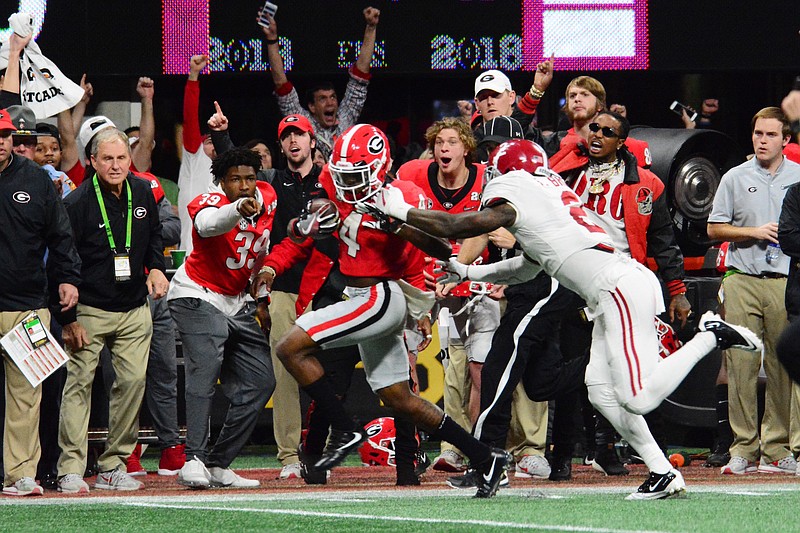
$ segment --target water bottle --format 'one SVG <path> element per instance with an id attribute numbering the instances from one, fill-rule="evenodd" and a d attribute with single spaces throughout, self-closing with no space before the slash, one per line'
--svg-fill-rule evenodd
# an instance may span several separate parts
<path id="1" fill-rule="evenodd" d="M 772 265 L 777 263 L 779 259 L 781 252 L 780 244 L 776 243 L 769 242 L 767 245 L 765 258 L 767 263 Z"/>

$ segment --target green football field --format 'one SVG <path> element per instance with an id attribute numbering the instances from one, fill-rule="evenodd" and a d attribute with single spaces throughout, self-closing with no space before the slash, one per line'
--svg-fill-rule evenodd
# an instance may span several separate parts
<path id="1" fill-rule="evenodd" d="M 506 489 L 490 500 L 475 500 L 468 492 L 449 489 L 395 490 L 333 490 L 280 493 L 228 493 L 224 490 L 192 492 L 179 496 L 148 496 L 142 493 L 110 497 L 97 495 L 96 490 L 89 497 L 0 499 L 0 521 L 7 531 L 232 531 L 370 532 L 455 531 L 497 532 L 517 530 L 587 532 L 763 532 L 800 531 L 800 523 L 797 519 L 798 484 L 787 483 L 755 485 L 708 485 L 693 487 L 686 498 L 645 502 L 624 501 L 630 486 L 583 489 L 555 487 Z"/>

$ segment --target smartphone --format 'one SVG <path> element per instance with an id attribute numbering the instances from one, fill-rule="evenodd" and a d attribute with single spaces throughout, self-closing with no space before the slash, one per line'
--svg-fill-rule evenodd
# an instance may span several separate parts
<path id="1" fill-rule="evenodd" d="M 277 11 L 278 6 L 268 1 L 267 1 L 261 11 L 259 15 L 258 24 L 263 27 L 268 28 L 270 24 L 268 19 L 266 15 L 267 14 L 274 18 Z"/>
<path id="2" fill-rule="evenodd" d="M 38 315 L 35 314 L 30 316 L 23 321 L 23 326 L 28 337 L 32 345 L 37 348 L 46 344 L 47 344 L 48 340 L 46 333 Z"/>
<path id="3" fill-rule="evenodd" d="M 678 115 L 682 117 L 682 110 L 685 110 L 691 121 L 695 121 L 697 117 L 697 112 L 681 103 L 677 101 L 673 101 L 669 108 L 671 110 Z"/>

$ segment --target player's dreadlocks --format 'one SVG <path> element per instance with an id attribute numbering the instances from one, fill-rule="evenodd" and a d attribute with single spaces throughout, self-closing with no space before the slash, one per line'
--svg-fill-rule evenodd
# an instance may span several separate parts
<path id="1" fill-rule="evenodd" d="M 212 161 L 211 170 L 216 184 L 225 176 L 229 168 L 242 165 L 252 167 L 256 173 L 261 167 L 261 162 L 258 154 L 246 148 L 234 148 L 219 155 Z"/>

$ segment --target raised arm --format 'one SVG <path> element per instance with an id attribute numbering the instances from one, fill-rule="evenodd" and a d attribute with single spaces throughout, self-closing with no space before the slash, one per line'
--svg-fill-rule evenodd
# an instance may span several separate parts
<path id="1" fill-rule="evenodd" d="M 80 83 L 81 88 L 84 90 L 84 94 L 80 101 L 72 108 L 71 116 L 73 131 L 78 132 L 83 122 L 87 106 L 93 95 L 93 87 L 91 83 L 86 81 L 86 74 L 84 73 L 81 78 Z"/>
<path id="2" fill-rule="evenodd" d="M 377 27 L 381 11 L 373 7 L 368 7 L 363 10 L 366 26 L 361 48 L 355 65 L 358 70 L 363 73 L 368 73 L 370 69 L 370 64 L 374 53 Z"/>
<path id="3" fill-rule="evenodd" d="M 155 123 L 153 107 L 154 87 L 154 83 L 152 79 L 147 77 L 140 77 L 137 84 L 136 90 L 141 99 L 141 118 L 139 126 L 139 141 L 133 149 L 131 155 L 133 164 L 139 171 L 145 172 L 149 170 L 152 164 L 152 154 L 154 146 L 155 134 Z"/>
<path id="4" fill-rule="evenodd" d="M 190 58 L 190 70 L 184 92 L 183 113 L 183 144 L 188 153 L 195 153 L 201 148 L 202 138 L 200 130 L 199 113 L 199 100 L 200 96 L 199 79 L 200 72 L 207 66 L 209 58 L 205 55 L 195 55 Z"/>
<path id="5" fill-rule="evenodd" d="M 2 90 L 7 93 L 20 94 L 20 58 L 24 49 L 31 40 L 32 34 L 22 37 L 17 34 L 12 32 L 9 38 L 9 53 L 8 62 L 2 86 Z"/>
<path id="6" fill-rule="evenodd" d="M 268 13 L 263 14 L 269 21 L 269 27 L 265 27 L 261 26 L 263 32 L 265 36 L 265 41 L 267 45 L 267 55 L 270 68 L 271 77 L 276 88 L 281 86 L 288 82 L 284 68 L 283 61 L 279 53 L 278 32 L 277 25 L 274 18 Z"/>

